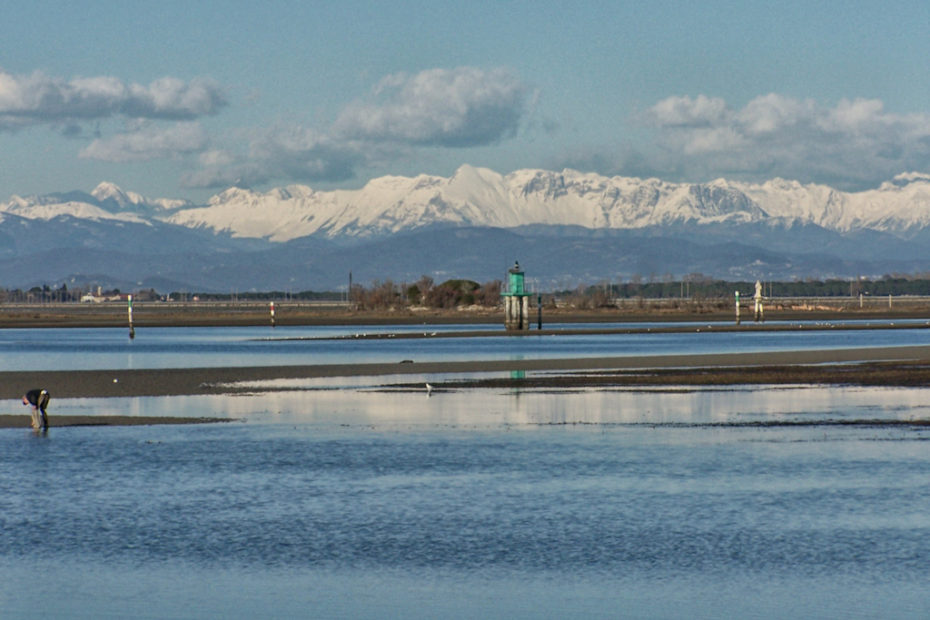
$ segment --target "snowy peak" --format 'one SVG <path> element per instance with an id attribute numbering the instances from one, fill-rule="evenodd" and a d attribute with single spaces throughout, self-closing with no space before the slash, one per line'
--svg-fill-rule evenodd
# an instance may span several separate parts
<path id="1" fill-rule="evenodd" d="M 115 184 L 107 182 L 102 182 L 90 193 L 101 204 L 111 203 L 117 207 L 117 210 L 124 210 L 141 205 L 145 205 L 146 201 L 142 196 L 133 192 L 125 192 Z"/>
<path id="2" fill-rule="evenodd" d="M 147 221 L 139 216 L 129 213 L 113 213 L 106 209 L 94 199 L 77 196 L 61 197 L 51 200 L 46 197 L 35 199 L 13 196 L 9 202 L 0 205 L 0 211 L 31 220 L 50 220 L 61 217 L 69 217 L 81 220 L 117 220 L 141 223 Z"/>
<path id="3" fill-rule="evenodd" d="M 310 234 L 318 228 L 312 224 L 317 219 L 314 211 L 315 193 L 310 187 L 294 185 L 286 188 L 277 188 L 264 193 L 237 187 L 230 188 L 211 198 L 206 206 L 181 209 L 160 218 L 170 223 L 191 228 L 205 228 L 224 233 L 230 233 L 233 237 L 264 238 L 273 241 L 284 241 Z"/>
<path id="4" fill-rule="evenodd" d="M 504 176 L 490 169 L 463 165 L 449 178 L 427 175 L 413 177 L 387 176 L 374 179 L 358 190 L 317 191 L 301 184 L 261 191 L 233 187 L 211 197 L 205 206 L 196 206 L 184 200 L 149 199 L 105 181 L 90 193 L 76 192 L 23 198 L 15 196 L 0 205 L 0 211 L 34 219 L 49 219 L 64 215 L 78 218 L 135 221 L 164 221 L 181 226 L 279 242 L 307 236 L 368 238 L 436 226 L 466 226 L 508 228 L 529 225 L 573 226 L 594 229 L 635 229 L 668 225 L 776 222 L 787 227 L 795 223 L 814 225 L 840 233 L 862 230 L 882 231 L 905 237 L 930 226 L 930 174 L 915 172 L 903 173 L 873 190 L 849 193 L 826 186 L 776 178 L 762 183 L 745 183 L 719 179 L 706 183 L 672 183 L 653 178 L 608 177 L 574 170 L 517 170 Z"/>
<path id="5" fill-rule="evenodd" d="M 191 202 L 186 200 L 161 198 L 157 199 L 149 199 L 137 193 L 123 190 L 115 184 L 107 182 L 101 182 L 90 194 L 98 201 L 100 205 L 115 213 L 124 212 L 146 213 L 152 211 L 169 211 L 193 206 Z"/>
<path id="6" fill-rule="evenodd" d="M 190 201 L 165 199 L 149 200 L 139 194 L 132 192 L 125 192 L 113 183 L 101 182 L 90 194 L 79 191 L 24 197 L 14 195 L 7 203 L 0 203 L 0 213 L 5 212 L 29 219 L 48 220 L 62 216 L 91 220 L 112 220 L 139 223 L 148 223 L 151 215 L 155 213 L 189 207 Z"/>
<path id="7" fill-rule="evenodd" d="M 372 180 L 361 189 L 317 192 L 301 185 L 259 194 L 230 189 L 211 200 L 211 212 L 180 210 L 173 221 L 228 231 L 241 236 L 258 236 L 280 241 L 308 235 L 369 237 L 437 225 L 511 227 L 538 224 L 623 229 L 679 224 L 751 223 L 771 220 L 812 224 L 843 233 L 866 228 L 903 234 L 930 226 L 930 175 L 911 173 L 897 177 L 886 186 L 864 192 L 845 193 L 826 186 L 776 179 L 760 184 L 734 182 L 721 179 L 702 184 L 676 184 L 654 179 L 610 177 L 576 171 L 519 170 L 506 175 L 484 168 L 462 166 L 449 178 L 424 175 L 412 177 L 387 176 Z M 253 212 L 247 224 L 231 206 L 247 201 Z M 270 222 L 254 216 L 254 209 L 268 211 Z"/>

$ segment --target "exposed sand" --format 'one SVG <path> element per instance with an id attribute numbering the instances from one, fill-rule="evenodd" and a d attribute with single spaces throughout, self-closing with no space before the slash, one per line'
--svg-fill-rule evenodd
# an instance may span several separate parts
<path id="1" fill-rule="evenodd" d="M 564 359 L 507 360 L 315 365 L 127 370 L 23 371 L 0 372 L 0 399 L 17 399 L 28 389 L 38 386 L 49 389 L 53 400 L 57 398 L 116 397 L 222 394 L 240 391 L 227 385 L 235 382 L 330 377 L 374 376 L 414 374 L 508 373 L 512 371 L 552 371 L 563 375 L 575 371 L 601 371 L 645 369 L 685 369 L 726 368 L 738 381 L 741 375 L 747 383 L 766 383 L 766 374 L 773 374 L 772 367 L 790 367 L 799 365 L 892 362 L 930 362 L 930 346 L 916 346 L 753 353 L 576 358 Z M 928 371 L 924 366 L 899 364 L 897 371 L 913 377 L 909 385 L 923 384 Z M 586 375 L 572 378 L 573 384 L 597 383 L 597 377 Z M 672 385 L 683 383 L 682 375 L 667 374 L 663 384 Z M 870 377 L 870 368 L 863 368 L 859 375 L 866 378 Z M 807 382 L 820 382 L 815 375 L 809 375 Z M 759 374 L 758 367 L 768 367 L 768 371 Z M 849 372 L 849 383 L 856 383 Z"/>
<path id="2" fill-rule="evenodd" d="M 234 420 L 218 418 L 174 417 L 107 415 L 94 416 L 90 415 L 55 415 L 50 409 L 49 414 L 49 423 L 51 428 L 60 427 L 83 426 L 127 426 L 150 425 L 200 424 L 207 423 L 229 422 Z M 0 415 L 0 428 L 30 428 L 30 419 L 29 410 L 24 407 L 25 413 L 21 415 Z"/>

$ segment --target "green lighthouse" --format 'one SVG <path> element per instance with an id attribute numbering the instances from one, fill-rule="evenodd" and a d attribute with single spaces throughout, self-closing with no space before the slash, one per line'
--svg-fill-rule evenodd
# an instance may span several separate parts
<path id="1" fill-rule="evenodd" d="M 509 330 L 529 330 L 529 301 L 530 293 L 526 291 L 524 273 L 521 269 L 519 263 L 515 262 L 514 266 L 508 270 L 507 288 L 501 294 L 504 299 L 505 319 L 505 327 Z"/>

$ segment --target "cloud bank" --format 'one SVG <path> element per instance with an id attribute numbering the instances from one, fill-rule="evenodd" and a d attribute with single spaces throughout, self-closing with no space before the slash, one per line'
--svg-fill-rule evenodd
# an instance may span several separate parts
<path id="1" fill-rule="evenodd" d="M 354 139 L 379 142 L 395 142 L 421 146 L 466 147 L 492 144 L 515 135 L 527 108 L 528 89 L 516 76 L 506 69 L 484 70 L 472 67 L 462 67 L 454 69 L 430 69 L 414 75 L 396 74 L 384 78 L 373 91 L 374 102 L 355 102 L 345 109 L 335 124 L 335 134 Z"/>
<path id="2" fill-rule="evenodd" d="M 328 130 L 318 131 L 297 125 L 260 131 L 250 137 L 247 151 L 235 155 L 234 150 L 214 150 L 200 159 L 201 168 L 185 175 L 181 181 L 188 187 L 207 188 L 256 185 L 278 179 L 299 182 L 340 182 L 356 177 L 358 169 L 391 152 L 403 152 L 422 147 L 463 148 L 493 144 L 514 136 L 526 115 L 529 89 L 508 70 L 461 67 L 453 69 L 429 69 L 414 75 L 396 74 L 382 79 L 371 92 L 373 101 L 353 102 L 346 106 Z"/>
<path id="3" fill-rule="evenodd" d="M 210 189 L 280 182 L 342 182 L 356 177 L 361 170 L 380 170 L 385 161 L 413 160 L 425 149 L 460 149 L 495 145 L 534 130 L 530 112 L 538 94 L 508 68 L 430 68 L 415 74 L 396 73 L 379 80 L 367 97 L 346 104 L 328 127 L 310 128 L 297 124 L 230 130 L 212 135 L 198 121 L 219 114 L 230 104 L 220 85 L 209 79 L 162 78 L 145 85 L 107 76 L 61 79 L 38 72 L 19 76 L 0 69 L 0 133 L 46 125 L 73 139 L 86 139 L 92 126 L 98 134 L 77 153 L 82 158 L 116 163 L 184 159 L 183 185 Z M 619 146 L 552 145 L 552 164 L 605 173 L 700 181 L 721 177 L 760 181 L 778 176 L 853 190 L 874 186 L 905 171 L 930 171 L 930 113 L 900 114 L 888 111 L 878 99 L 845 99 L 830 105 L 773 93 L 756 97 L 741 107 L 709 95 L 673 96 L 660 100 L 631 122 L 652 128 L 654 140 Z M 604 128 L 605 141 L 612 139 L 613 128 Z"/>
<path id="4" fill-rule="evenodd" d="M 752 99 L 743 108 L 735 109 L 721 99 L 704 96 L 666 98 L 649 108 L 647 120 L 658 132 L 658 146 L 663 152 L 663 162 L 658 168 L 675 169 L 696 177 L 747 176 L 759 179 L 775 176 L 834 184 L 847 190 L 874 185 L 906 170 L 927 170 L 930 165 L 930 114 L 901 115 L 887 112 L 879 99 L 844 99 L 831 107 L 776 94 L 769 94 Z"/>
<path id="5" fill-rule="evenodd" d="M 170 158 L 189 153 L 198 153 L 204 150 L 208 142 L 205 130 L 196 122 L 182 122 L 166 128 L 148 125 L 134 131 L 122 133 L 108 138 L 98 138 L 80 152 L 79 157 L 114 162 L 143 161 L 165 158 Z"/>
<path id="6" fill-rule="evenodd" d="M 365 155 L 357 146 L 333 140 L 329 137 L 300 126 L 278 127 L 257 133 L 250 140 L 247 154 L 238 156 L 231 151 L 218 149 L 205 152 L 200 157 L 201 168 L 182 176 L 182 184 L 188 187 L 213 188 L 234 186 L 249 187 L 277 179 L 305 182 L 324 181 L 343 181 L 353 177 L 357 167 L 364 162 Z"/>
<path id="7" fill-rule="evenodd" d="M 14 75 L 0 70 L 0 130 L 9 130 L 39 124 L 54 124 L 119 117 L 134 119 L 192 120 L 202 116 L 216 114 L 227 105 L 227 100 L 219 86 L 211 80 L 195 79 L 188 82 L 172 77 L 161 78 L 147 85 L 127 83 L 113 77 L 103 76 L 65 80 L 36 72 L 29 75 Z"/>

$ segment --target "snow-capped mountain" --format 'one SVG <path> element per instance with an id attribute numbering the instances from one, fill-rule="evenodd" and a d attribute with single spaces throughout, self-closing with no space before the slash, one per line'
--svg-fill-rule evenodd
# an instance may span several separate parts
<path id="1" fill-rule="evenodd" d="M 504 176 L 490 170 L 463 166 L 450 178 L 429 176 L 376 178 L 360 190 L 320 192 L 305 186 L 291 186 L 263 193 L 233 188 L 212 198 L 207 206 L 178 209 L 166 221 L 189 227 L 205 227 L 243 237 L 262 237 L 277 242 L 310 235 L 371 237 L 441 224 L 448 225 L 511 228 L 528 225 L 579 226 L 594 229 L 637 229 L 686 222 L 701 224 L 775 221 L 813 224 L 842 233 L 863 229 L 902 233 L 930 226 L 930 175 L 902 175 L 874 190 L 855 193 L 842 192 L 826 186 L 777 179 L 760 184 L 732 182 L 721 179 L 702 184 L 667 183 L 660 180 L 602 176 L 571 171 L 520 170 Z"/>
<path id="2" fill-rule="evenodd" d="M 317 191 L 299 184 L 262 193 L 234 188 L 213 197 L 205 207 L 178 208 L 165 220 L 188 227 L 203 227 L 243 237 L 260 237 L 279 242 L 310 235 L 370 237 L 437 225 L 472 226 L 510 228 L 528 225 L 579 226 L 594 229 L 637 229 L 686 222 L 701 224 L 774 221 L 813 224 L 842 233 L 863 229 L 877 230 L 902 234 L 930 226 L 930 175 L 902 175 L 874 190 L 848 194 L 826 186 L 776 179 L 760 184 L 734 182 L 721 179 L 702 184 L 667 183 L 661 180 L 603 176 L 573 171 L 520 170 L 504 176 L 490 170 L 463 166 L 450 178 L 423 175 L 411 178 L 394 176 L 375 179 L 359 190 Z"/>
<path id="3" fill-rule="evenodd" d="M 280 242 L 313 235 L 329 237 L 373 237 L 439 225 L 508 228 L 531 225 L 576 226 L 592 229 L 637 229 L 683 223 L 703 224 L 772 222 L 811 224 L 842 233 L 868 229 L 905 235 L 930 226 L 930 175 L 905 173 L 873 190 L 850 193 L 819 185 L 776 179 L 759 184 L 717 180 L 701 184 L 668 183 L 660 180 L 602 176 L 574 171 L 519 170 L 504 176 L 488 169 L 461 166 L 451 178 L 431 176 L 375 178 L 359 190 L 318 191 L 297 184 L 264 192 L 233 187 L 212 197 L 205 206 L 195 206 L 185 200 L 151 200 L 103 182 L 89 194 L 77 192 L 25 198 L 14 196 L 8 203 L 0 203 L 0 211 L 45 221 L 62 214 L 85 219 L 113 219 L 139 223 L 146 218 L 182 226 Z"/>
<path id="4" fill-rule="evenodd" d="M 680 275 L 695 272 L 726 278 L 817 277 L 926 271 L 925 248 L 930 236 L 930 174 L 904 173 L 872 190 L 846 193 L 827 186 L 777 179 L 758 184 L 719 180 L 697 184 L 600 175 L 573 171 L 520 170 L 504 175 L 487 169 L 463 166 L 452 176 L 380 177 L 355 190 L 318 191 L 299 184 L 262 192 L 232 187 L 199 206 L 184 200 L 151 199 L 104 182 L 91 191 L 13 198 L 0 205 L 0 287 L 59 281 L 84 273 L 118 273 L 119 282 L 139 282 L 151 277 L 206 290 L 338 287 L 351 269 L 358 279 L 414 280 L 424 273 L 481 279 L 495 278 L 516 258 L 553 282 L 655 273 Z"/>
<path id="5" fill-rule="evenodd" d="M 113 183 L 101 182 L 90 194 L 79 191 L 25 197 L 13 195 L 7 203 L 0 203 L 0 215 L 7 213 L 28 219 L 47 220 L 62 216 L 94 221 L 109 220 L 136 223 L 148 223 L 152 219 L 157 219 L 160 212 L 167 212 L 191 206 L 190 201 L 163 199 L 149 200 L 134 192 L 125 192 Z"/>
<path id="6" fill-rule="evenodd" d="M 134 211 L 144 213 L 161 210 L 174 210 L 193 206 L 188 200 L 167 199 L 163 198 L 151 200 L 137 193 L 129 191 L 124 191 L 115 184 L 107 182 L 101 182 L 90 194 L 102 205 L 115 212 L 130 212 Z"/>

